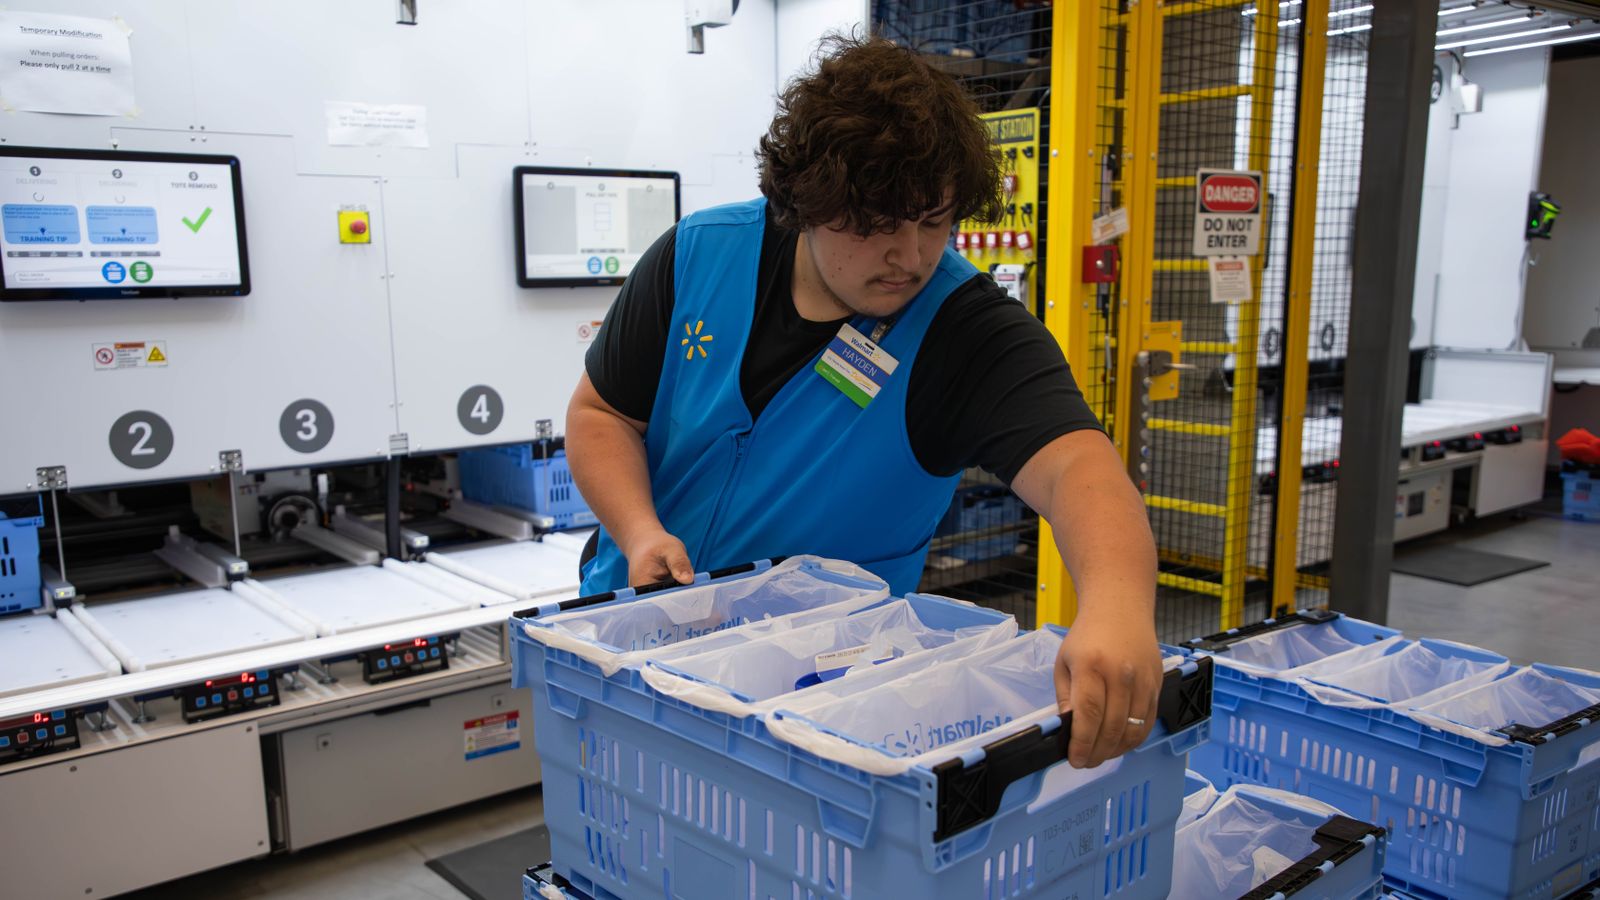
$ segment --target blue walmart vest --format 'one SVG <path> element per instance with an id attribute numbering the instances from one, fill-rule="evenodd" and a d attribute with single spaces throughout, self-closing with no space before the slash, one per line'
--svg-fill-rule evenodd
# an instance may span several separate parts
<path id="1" fill-rule="evenodd" d="M 937 477 L 926 472 L 914 455 L 906 429 L 906 390 L 926 330 L 947 296 L 977 270 L 949 249 L 926 285 L 901 314 L 880 345 L 899 362 L 896 371 L 866 408 L 861 408 L 807 365 L 782 387 L 754 422 L 741 391 L 740 372 L 754 318 L 758 263 L 764 230 L 765 199 L 707 209 L 685 218 L 677 228 L 674 314 L 660 381 L 645 438 L 653 499 L 664 528 L 684 542 L 695 571 L 707 571 L 767 557 L 809 554 L 854 561 L 888 581 L 896 595 L 916 590 L 934 529 L 948 507 L 959 475 Z M 597 555 L 584 570 L 584 595 L 626 586 L 627 560 L 602 528 Z M 854 327 L 870 336 L 875 321 L 858 316 Z"/>

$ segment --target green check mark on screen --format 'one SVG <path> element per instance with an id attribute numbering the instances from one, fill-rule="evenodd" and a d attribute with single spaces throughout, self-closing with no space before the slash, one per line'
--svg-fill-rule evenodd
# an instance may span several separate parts
<path id="1" fill-rule="evenodd" d="M 191 230 L 191 232 L 197 233 L 210 216 L 212 209 L 207 206 L 196 219 L 192 221 L 186 217 L 182 219 L 183 224 Z"/>

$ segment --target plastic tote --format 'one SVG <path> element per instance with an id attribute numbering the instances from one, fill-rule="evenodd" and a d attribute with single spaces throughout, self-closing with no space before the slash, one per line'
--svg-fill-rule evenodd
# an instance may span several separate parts
<path id="1" fill-rule="evenodd" d="M 1550 666 L 1514 667 L 1502 657 L 1477 648 L 1440 641 L 1406 641 L 1366 623 L 1323 612 L 1304 612 L 1185 645 L 1216 660 L 1216 707 L 1211 742 L 1191 755 L 1190 766 L 1220 785 L 1255 784 L 1284 788 L 1333 804 L 1353 817 L 1384 825 L 1392 836 L 1384 875 L 1388 884 L 1420 898 L 1553 898 L 1566 896 L 1600 875 L 1600 674 Z M 1265 669 L 1254 649 L 1243 663 L 1229 660 L 1234 646 L 1280 633 L 1318 640 L 1317 629 L 1368 639 L 1335 651 L 1321 660 L 1284 657 L 1291 669 Z"/>
<path id="2" fill-rule="evenodd" d="M 515 683 L 531 687 L 554 859 L 551 896 L 622 899 L 676 897 L 716 900 L 800 896 L 811 900 L 889 897 L 967 898 L 1093 896 L 1162 897 L 1168 888 L 1172 828 L 1181 802 L 1184 752 L 1201 738 L 1209 699 L 1209 663 L 1177 655 L 1163 689 L 1163 722 L 1143 747 L 1100 769 L 1080 773 L 1063 763 L 1070 722 L 1056 713 L 1049 665 L 1063 632 L 1003 637 L 1015 622 L 990 611 L 936 598 L 914 596 L 838 616 L 856 618 L 904 603 L 925 628 L 951 633 L 953 640 L 885 661 L 859 659 L 837 678 L 769 698 L 750 716 L 712 710 L 651 688 L 640 672 L 651 667 L 729 696 L 741 693 L 668 664 L 634 659 L 608 677 L 593 662 L 548 642 L 532 619 L 513 621 Z M 907 731 L 916 711 L 893 712 L 908 683 L 945 684 L 942 667 L 967 669 L 975 682 L 1006 679 L 1024 657 L 1036 681 L 1018 701 L 976 694 L 980 707 L 948 693 L 947 721 L 922 723 L 923 742 L 890 748 L 884 736 Z M 728 631 L 768 630 L 747 642 L 719 633 L 695 640 L 724 641 L 738 653 L 784 630 L 760 620 Z M 844 719 L 848 707 L 878 709 L 873 729 L 855 732 Z M 849 761 L 861 752 L 899 774 L 875 774 Z M 930 757 L 924 750 L 936 725 L 939 744 Z"/>
<path id="3" fill-rule="evenodd" d="M 1268 788 L 1236 786 L 1218 796 L 1210 784 L 1190 773 L 1189 795 L 1185 798 L 1185 814 L 1196 813 L 1176 830 L 1172 900 L 1213 900 L 1217 898 L 1296 898 L 1300 900 L 1364 900 L 1381 896 L 1385 844 L 1381 828 L 1343 816 L 1333 807 L 1310 798 Z"/>

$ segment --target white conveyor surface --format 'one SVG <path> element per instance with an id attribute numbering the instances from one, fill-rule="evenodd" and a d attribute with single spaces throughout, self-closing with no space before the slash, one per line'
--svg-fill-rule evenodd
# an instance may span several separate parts
<path id="1" fill-rule="evenodd" d="M 309 628 L 293 621 L 292 615 L 253 598 L 223 589 L 211 589 L 133 599 L 88 606 L 81 603 L 69 610 L 114 653 L 128 672 L 138 672 L 240 651 L 307 640 L 314 636 Z"/>
<path id="2" fill-rule="evenodd" d="M 545 535 L 543 541 L 546 545 L 563 549 L 575 554 L 580 554 L 590 537 L 597 529 L 593 528 L 589 528 L 580 530 L 563 532 L 555 532 Z"/>
<path id="3" fill-rule="evenodd" d="M 67 685 L 121 674 L 121 668 L 112 654 L 81 626 L 76 619 L 68 618 L 61 620 L 49 615 L 23 615 L 0 620 L 0 697 Z"/>
<path id="4" fill-rule="evenodd" d="M 578 589 L 578 557 L 575 552 L 548 544 L 550 535 L 545 542 L 522 541 L 451 551 L 434 551 L 427 554 L 426 561 L 456 575 L 521 600 Z"/>
<path id="5" fill-rule="evenodd" d="M 1401 447 L 1413 447 L 1436 440 L 1447 440 L 1476 432 L 1487 432 L 1543 420 L 1540 410 L 1495 405 L 1425 400 L 1422 404 L 1407 404 L 1404 409 Z M 1338 417 L 1309 417 L 1303 421 L 1302 454 L 1303 466 L 1329 462 L 1339 457 L 1342 434 L 1342 419 Z M 1263 476 L 1276 468 L 1277 428 L 1263 425 L 1258 431 L 1256 473 Z"/>
<path id="6" fill-rule="evenodd" d="M 248 580 L 235 587 L 235 592 L 261 591 L 313 625 L 318 636 L 328 636 L 349 631 L 461 610 L 478 604 L 436 590 L 387 567 L 357 566 L 259 581 Z"/>

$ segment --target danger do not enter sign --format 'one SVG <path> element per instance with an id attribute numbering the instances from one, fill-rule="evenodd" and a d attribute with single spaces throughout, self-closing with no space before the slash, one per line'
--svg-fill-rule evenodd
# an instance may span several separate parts
<path id="1" fill-rule="evenodd" d="M 1257 255 L 1260 251 L 1262 196 L 1262 174 L 1257 171 L 1241 171 L 1200 169 L 1196 179 L 1196 208 L 1193 250 L 1195 256 Z"/>

